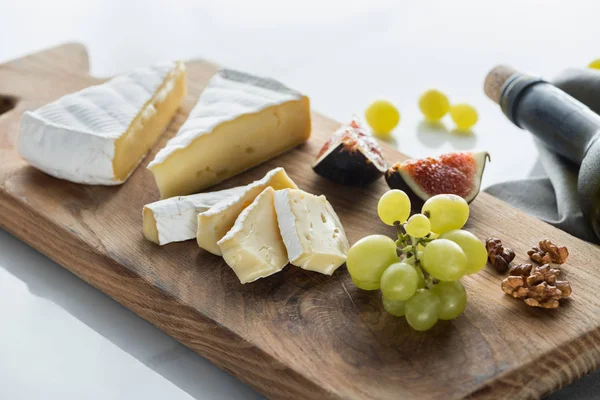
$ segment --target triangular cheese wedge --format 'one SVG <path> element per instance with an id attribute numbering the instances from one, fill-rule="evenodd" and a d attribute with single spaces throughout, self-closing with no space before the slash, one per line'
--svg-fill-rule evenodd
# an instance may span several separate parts
<path id="1" fill-rule="evenodd" d="M 158 244 L 163 245 L 170 243 L 194 239 L 197 234 L 197 224 L 198 220 L 197 215 L 208 210 L 217 204 L 225 200 L 242 193 L 247 187 L 241 186 L 214 192 L 202 193 L 185 196 L 174 197 L 158 201 L 144 206 L 143 211 L 143 232 L 146 239 Z"/>
<path id="2" fill-rule="evenodd" d="M 285 246 L 279 231 L 274 205 L 274 188 L 268 187 L 239 215 L 232 228 L 218 243 L 225 261 L 233 270 L 242 284 L 252 282 L 258 279 L 271 275 L 280 271 L 287 265 L 288 259 Z"/>
<path id="3" fill-rule="evenodd" d="M 89 87 L 80 91 L 63 97 L 34 111 L 25 112 L 21 121 L 18 149 L 20 155 L 35 167 L 55 177 L 79 183 L 109 185 L 121 184 L 127 179 L 168 125 L 186 95 L 186 77 L 184 64 L 179 62 L 157 65 L 149 68 L 139 69 L 114 78 L 103 84 Z"/>
<path id="4" fill-rule="evenodd" d="M 330 275 L 345 262 L 347 253 L 349 249 L 349 244 L 343 227 L 336 213 L 324 196 L 318 196 L 296 189 L 288 189 L 275 192 L 274 202 L 280 231 L 287 250 L 290 263 L 301 268 Z"/>
<path id="5" fill-rule="evenodd" d="M 178 132 L 156 156 L 148 166 L 153 173 L 162 198 L 195 193 L 209 187 L 278 155 L 306 141 L 311 134 L 310 109 L 308 98 L 274 80 L 225 69 L 218 72 L 210 81 L 187 120 Z"/>
<path id="6" fill-rule="evenodd" d="M 221 250 L 217 243 L 233 226 L 240 213 L 267 187 L 271 187 L 276 190 L 291 188 L 297 188 L 296 184 L 290 179 L 283 168 L 277 168 L 270 171 L 261 179 L 250 184 L 240 193 L 219 203 L 206 212 L 198 214 L 198 221 L 197 242 L 200 247 L 216 255 L 222 255 Z"/>

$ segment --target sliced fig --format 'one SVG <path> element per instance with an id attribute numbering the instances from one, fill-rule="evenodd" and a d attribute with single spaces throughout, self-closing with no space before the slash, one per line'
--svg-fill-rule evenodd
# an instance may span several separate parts
<path id="1" fill-rule="evenodd" d="M 384 175 L 388 165 L 382 155 L 382 150 L 376 139 L 369 135 L 366 129 L 354 118 L 350 123 L 339 128 L 325 144 L 317 156 L 316 160 L 312 167 L 316 173 L 330 180 L 346 185 L 362 186 L 373 182 Z"/>
<path id="2" fill-rule="evenodd" d="M 469 203 L 473 201 L 479 192 L 486 161 L 490 159 L 488 152 L 455 152 L 442 155 L 437 158 L 412 159 L 394 164 L 386 173 L 386 180 L 390 188 L 403 190 L 410 196 L 413 208 L 420 208 L 423 203 L 432 196 L 439 194 L 454 194 L 462 197 Z"/>

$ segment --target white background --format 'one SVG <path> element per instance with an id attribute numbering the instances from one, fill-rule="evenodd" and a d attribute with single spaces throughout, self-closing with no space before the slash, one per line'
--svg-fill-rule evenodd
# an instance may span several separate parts
<path id="1" fill-rule="evenodd" d="M 59 0 L 48 1 L 0 0 L 0 62 L 66 41 L 82 41 L 89 49 L 93 75 L 107 76 L 162 60 L 206 58 L 227 66 L 277 78 L 310 95 L 314 109 L 341 121 L 362 113 L 371 100 L 386 98 L 396 103 L 403 117 L 393 136 L 398 149 L 417 158 L 454 150 L 483 149 L 490 151 L 493 161 L 486 170 L 483 185 L 540 174 L 530 134 L 513 127 L 481 90 L 486 72 L 500 62 L 549 78 L 566 67 L 582 67 L 600 55 L 598 18 L 600 9 L 598 0 L 578 1 L 519 0 L 503 1 L 389 1 L 263 0 L 196 2 L 189 1 Z M 118 399 L 253 398 L 257 393 L 196 355 L 4 231 L 0 230 L 0 399 Z M 453 134 L 451 120 L 445 120 L 447 131 L 424 130 L 417 106 L 418 95 L 430 87 L 445 91 L 453 102 L 469 102 L 477 108 L 481 118 L 472 135 Z M 585 385 L 577 385 L 574 390 L 598 390 L 599 383 L 588 378 Z"/>

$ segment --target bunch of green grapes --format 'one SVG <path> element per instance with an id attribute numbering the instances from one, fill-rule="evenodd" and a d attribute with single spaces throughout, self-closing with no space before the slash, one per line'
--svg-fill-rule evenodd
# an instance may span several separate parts
<path id="1" fill-rule="evenodd" d="M 463 276 L 476 273 L 484 267 L 487 261 L 487 252 L 485 246 L 474 234 L 462 229 L 469 217 L 469 206 L 463 198 L 448 193 L 432 197 L 425 202 L 420 213 L 410 216 L 411 204 L 409 197 L 402 190 L 390 190 L 381 197 L 378 204 L 378 215 L 384 223 L 398 227 L 398 237 L 396 241 L 384 235 L 373 235 L 362 238 L 351 247 L 347 256 L 347 267 L 355 286 L 365 290 L 381 290 L 384 308 L 388 313 L 399 317 L 404 316 L 413 329 L 423 331 L 432 328 L 438 320 L 452 320 L 461 315 L 467 305 L 467 294 L 459 279 Z"/>

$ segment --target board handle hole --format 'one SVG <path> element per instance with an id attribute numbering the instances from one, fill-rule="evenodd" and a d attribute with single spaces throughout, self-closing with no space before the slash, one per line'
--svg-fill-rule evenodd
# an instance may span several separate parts
<path id="1" fill-rule="evenodd" d="M 16 107 L 18 101 L 15 97 L 3 95 L 0 94 L 0 116 L 10 111 Z"/>

